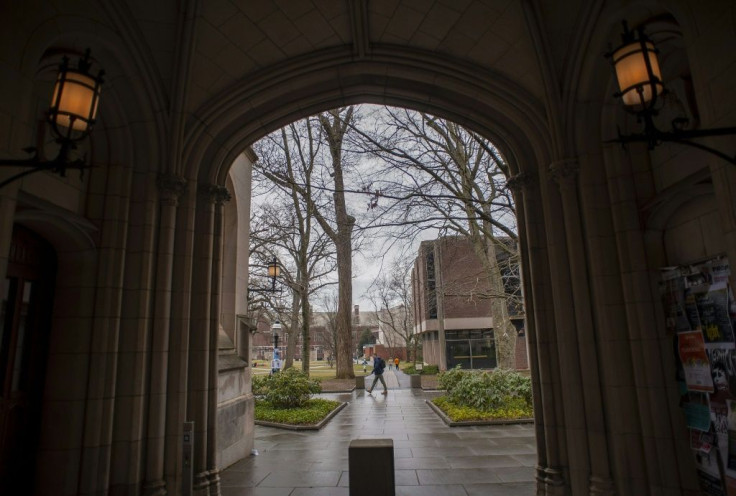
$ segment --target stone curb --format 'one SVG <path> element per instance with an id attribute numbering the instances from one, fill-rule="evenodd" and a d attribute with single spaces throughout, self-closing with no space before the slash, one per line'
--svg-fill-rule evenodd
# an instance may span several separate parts
<path id="1" fill-rule="evenodd" d="M 346 393 L 350 393 L 352 392 L 357 388 L 353 387 L 349 389 L 345 389 L 325 390 L 323 389 L 319 394 L 331 394 Z"/>
<path id="2" fill-rule="evenodd" d="M 477 421 L 459 421 L 461 422 L 452 421 L 442 410 L 429 400 L 424 400 L 436 414 L 450 427 L 475 426 L 507 425 L 510 424 L 522 424 L 535 423 L 533 418 L 509 420 L 499 420 Z"/>
<path id="3" fill-rule="evenodd" d="M 255 420 L 255 424 L 258 425 L 278 428 L 297 431 L 308 430 L 319 430 L 338 413 L 350 403 L 347 402 L 342 402 L 320 422 L 314 425 L 295 425 L 272 422 Z"/>

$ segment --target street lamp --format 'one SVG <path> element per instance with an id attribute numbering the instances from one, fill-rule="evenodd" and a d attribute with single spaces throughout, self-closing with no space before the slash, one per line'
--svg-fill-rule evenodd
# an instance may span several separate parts
<path id="1" fill-rule="evenodd" d="M 38 156 L 36 147 L 28 147 L 23 150 L 32 154 L 32 158 L 21 160 L 0 160 L 0 167 L 23 167 L 27 169 L 0 183 L 0 188 L 27 175 L 44 170 L 59 174 L 64 178 L 67 169 L 78 169 L 82 175 L 83 170 L 89 167 L 83 159 L 70 160 L 69 153 L 76 148 L 76 144 L 89 135 L 95 123 L 104 71 L 99 71 L 97 76 L 90 75 L 90 49 L 79 61 L 76 68 L 70 67 L 68 57 L 63 57 L 52 95 L 51 102 L 47 115 L 56 142 L 60 147 L 57 157 L 50 161 L 42 161 Z"/>
<path id="2" fill-rule="evenodd" d="M 272 283 L 271 292 L 275 291 L 276 280 L 280 275 L 280 266 L 277 258 L 274 256 L 272 260 L 268 266 L 268 276 L 272 279 Z"/>
<path id="3" fill-rule="evenodd" d="M 279 334 L 282 330 L 282 326 L 279 320 L 277 320 L 272 324 L 271 328 L 273 335 L 273 352 L 272 369 L 272 373 L 275 373 L 279 371 L 281 367 L 281 363 L 278 348 Z"/>
<path id="4" fill-rule="evenodd" d="M 697 142 L 688 141 L 693 138 L 736 134 L 736 127 L 688 130 L 682 129 L 688 120 L 680 118 L 673 120 L 671 131 L 660 131 L 652 120 L 657 114 L 656 104 L 658 97 L 666 93 L 657 56 L 658 51 L 653 43 L 646 35 L 642 27 L 630 31 L 625 21 L 623 21 L 622 45 L 605 55 L 611 60 L 619 90 L 614 96 L 620 97 L 625 109 L 635 114 L 644 124 L 644 132 L 626 135 L 619 134 L 618 138 L 606 141 L 624 144 L 630 142 L 646 142 L 650 150 L 663 142 L 674 142 L 700 149 L 716 155 L 732 164 L 736 165 L 736 158 Z"/>
<path id="5" fill-rule="evenodd" d="M 281 268 L 278 259 L 274 256 L 267 266 L 267 272 L 268 276 L 271 280 L 271 288 L 247 288 L 247 299 L 250 300 L 250 293 L 276 293 L 276 281 L 280 274 L 280 270 Z"/>

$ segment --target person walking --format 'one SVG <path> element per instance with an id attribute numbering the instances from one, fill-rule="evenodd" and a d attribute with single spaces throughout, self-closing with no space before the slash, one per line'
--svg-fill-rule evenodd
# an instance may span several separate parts
<path id="1" fill-rule="evenodd" d="M 379 379 L 382 384 L 384 388 L 383 395 L 387 395 L 387 385 L 383 376 L 385 365 L 384 361 L 379 355 L 375 355 L 373 359 L 373 370 L 372 372 L 375 376 L 372 384 L 368 392 L 370 395 Z"/>
<path id="2" fill-rule="evenodd" d="M 399 364 L 400 360 L 397 356 L 394 360 L 395 370 L 398 371 L 399 369 Z"/>

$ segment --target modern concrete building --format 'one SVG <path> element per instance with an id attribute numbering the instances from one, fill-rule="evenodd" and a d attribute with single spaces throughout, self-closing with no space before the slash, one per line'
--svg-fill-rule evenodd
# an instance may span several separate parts
<path id="1" fill-rule="evenodd" d="M 499 330 L 494 321 L 489 301 L 492 291 L 488 275 L 467 237 L 447 236 L 435 240 L 422 242 L 412 270 L 412 286 L 414 309 L 414 332 L 420 336 L 424 361 L 446 371 L 458 365 L 466 369 L 490 369 L 499 366 L 496 336 Z M 502 263 L 509 258 L 506 252 L 500 251 L 497 255 L 509 294 L 506 307 L 509 317 L 514 324 L 513 349 L 509 348 L 514 357 L 514 367 L 520 369 L 527 369 L 523 307 L 519 290 L 520 281 L 517 263 L 510 265 Z"/>
<path id="2" fill-rule="evenodd" d="M 736 261 L 736 141 L 734 134 L 694 138 L 719 154 L 672 141 L 671 124 L 699 131 L 736 125 L 736 6 L 732 0 L 431 0 L 308 0 L 56 1 L 3 1 L 0 18 L 0 152 L 4 158 L 25 159 L 24 148 L 38 144 L 41 158 L 60 153 L 46 120 L 62 55 L 74 62 L 90 47 L 93 74 L 105 70 L 93 131 L 60 165 L 85 157 L 94 168 L 61 176 L 47 171 L 29 175 L 0 187 L 0 276 L 3 304 L 0 421 L 2 494 L 75 495 L 181 494 L 192 480 L 194 495 L 220 495 L 219 470 L 249 452 L 253 426 L 249 368 L 237 356 L 247 356 L 248 320 L 243 315 L 247 276 L 240 256 L 248 238 L 249 144 L 296 119 L 334 107 L 367 102 L 408 107 L 451 119 L 491 139 L 504 154 L 518 211 L 531 375 L 534 385 L 538 464 L 538 495 L 615 494 L 698 495 L 699 474 L 675 377 L 676 366 L 658 288 L 661 267 L 679 266 L 716 257 Z M 624 109 L 606 53 L 621 43 L 621 21 L 644 28 L 659 52 L 656 68 L 650 57 L 615 57 L 623 63 L 641 61 L 657 79 L 624 96 L 631 109 L 657 95 L 658 116 L 639 118 Z M 227 334 L 238 352 L 220 361 L 219 333 Z M 71 117 L 56 112 L 59 128 L 70 129 Z M 608 141 L 622 133 L 632 141 L 625 147 Z M 22 170 L 2 168 L 0 182 Z M 73 120 L 80 133 L 84 128 L 82 116 Z"/>

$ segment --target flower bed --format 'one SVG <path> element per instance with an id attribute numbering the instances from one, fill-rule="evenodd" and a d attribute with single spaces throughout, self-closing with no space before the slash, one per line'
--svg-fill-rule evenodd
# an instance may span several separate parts
<path id="1" fill-rule="evenodd" d="M 441 373 L 438 379 L 439 386 L 447 391 L 446 395 L 434 398 L 431 403 L 435 410 L 441 413 L 447 423 L 455 424 L 465 422 L 480 423 L 506 423 L 516 421 L 533 421 L 533 410 L 531 392 L 531 382 L 529 378 L 515 372 L 506 370 L 485 371 L 465 370 L 456 368 L 447 372 Z"/>

